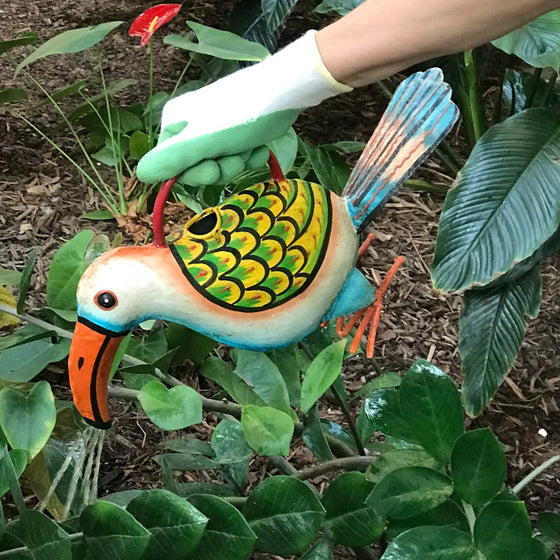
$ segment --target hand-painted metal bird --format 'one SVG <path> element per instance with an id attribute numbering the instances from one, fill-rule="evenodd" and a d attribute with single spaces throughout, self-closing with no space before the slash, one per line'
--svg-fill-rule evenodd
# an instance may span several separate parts
<path id="1" fill-rule="evenodd" d="M 180 323 L 228 345 L 253 350 L 268 350 L 285 346 L 302 339 L 325 321 L 355 313 L 346 328 L 339 322 L 339 331 L 343 334 L 360 321 L 354 347 L 370 323 L 378 321 L 381 308 L 378 294 L 355 266 L 358 253 L 358 233 L 371 221 L 380 208 L 436 146 L 456 122 L 458 113 L 439 69 L 414 74 L 401 84 L 355 167 L 341 197 L 316 184 L 296 179 L 285 180 L 273 169 L 274 180 L 250 187 L 193 217 L 185 226 L 182 235 L 166 244 L 161 227 L 162 208 L 173 181 L 165 183 L 154 210 L 154 234 L 156 242 L 151 246 L 117 248 L 101 256 L 85 271 L 78 288 L 78 319 L 69 359 L 70 382 L 78 411 L 96 427 L 108 427 L 107 384 L 112 362 L 123 335 L 146 319 L 157 318 Z"/>

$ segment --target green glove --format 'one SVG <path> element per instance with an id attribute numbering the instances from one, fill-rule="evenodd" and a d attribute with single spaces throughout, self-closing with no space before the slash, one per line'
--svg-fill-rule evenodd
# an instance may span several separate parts
<path id="1" fill-rule="evenodd" d="M 181 181 L 194 186 L 199 186 L 226 182 L 245 170 L 262 166 L 268 158 L 268 148 L 264 145 L 285 135 L 301 111 L 339 93 L 352 89 L 336 81 L 324 66 L 315 42 L 315 30 L 310 32 L 272 56 L 255 65 L 236 72 L 196 91 L 186 93 L 166 103 L 162 114 L 161 133 L 157 146 L 145 155 L 138 164 L 137 175 L 140 180 L 146 182 L 160 181 L 179 175 Z"/>

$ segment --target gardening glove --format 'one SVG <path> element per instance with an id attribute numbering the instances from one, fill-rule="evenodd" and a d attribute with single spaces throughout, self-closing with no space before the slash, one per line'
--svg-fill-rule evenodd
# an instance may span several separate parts
<path id="1" fill-rule="evenodd" d="M 145 155 L 138 164 L 137 177 L 144 182 L 160 181 L 182 174 L 180 181 L 195 186 L 227 182 L 246 169 L 258 168 L 268 160 L 268 149 L 265 144 L 286 134 L 300 112 L 305 108 L 316 105 L 327 98 L 352 89 L 334 79 L 322 62 L 315 40 L 315 31 L 311 31 L 277 53 L 250 67 L 238 71 L 196 91 L 186 93 L 166 103 L 162 112 L 161 132 L 157 146 Z"/>

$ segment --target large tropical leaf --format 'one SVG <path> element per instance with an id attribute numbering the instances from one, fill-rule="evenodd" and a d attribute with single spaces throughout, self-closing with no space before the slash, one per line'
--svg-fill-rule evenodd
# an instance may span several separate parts
<path id="1" fill-rule="evenodd" d="M 494 288 L 468 291 L 464 298 L 464 309 L 460 321 L 459 345 L 465 378 L 462 393 L 465 410 L 471 415 L 478 415 L 494 394 L 512 365 L 518 352 L 525 333 L 527 318 L 533 318 L 537 315 L 541 301 L 542 283 L 539 264 L 522 276 L 504 285 L 499 285 Z"/>
<path id="2" fill-rule="evenodd" d="M 532 255 L 556 230 L 560 222 L 560 118 L 552 110 L 536 108 L 524 111 L 491 128 L 479 141 L 462 171 L 457 186 L 450 191 L 446 199 L 441 217 L 432 270 L 433 285 L 439 290 L 464 290 L 475 285 L 485 285 L 506 272 L 516 263 Z"/>
<path id="3" fill-rule="evenodd" d="M 538 67 L 546 67 L 550 66 L 558 71 L 560 64 L 560 8 L 541 16 L 524 26 L 494 41 L 494 45 L 509 54 L 515 54 L 529 64 Z"/>
<path id="4" fill-rule="evenodd" d="M 232 13 L 231 20 L 231 27 L 234 32 L 248 40 L 260 43 L 267 48 L 270 52 L 274 52 L 277 46 L 278 40 L 283 29 L 285 21 L 299 0 L 243 0 L 237 4 Z"/>

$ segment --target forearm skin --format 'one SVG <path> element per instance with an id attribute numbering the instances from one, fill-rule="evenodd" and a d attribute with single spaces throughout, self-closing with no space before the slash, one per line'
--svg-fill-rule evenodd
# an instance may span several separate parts
<path id="1" fill-rule="evenodd" d="M 326 67 L 337 80 L 352 87 L 357 87 L 383 79 L 414 64 L 439 56 L 467 50 L 502 36 L 547 12 L 560 7 L 560 0 L 367 0 L 363 4 L 344 17 L 318 32 L 316 38 L 318 47 Z"/>

